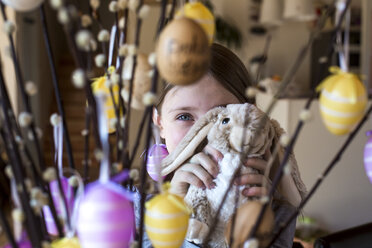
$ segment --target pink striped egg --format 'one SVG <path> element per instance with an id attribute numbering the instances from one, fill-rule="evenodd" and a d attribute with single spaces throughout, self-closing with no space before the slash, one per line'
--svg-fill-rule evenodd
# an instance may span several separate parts
<path id="1" fill-rule="evenodd" d="M 49 184 L 52 197 L 56 210 L 58 217 L 62 217 L 63 215 L 64 205 L 63 200 L 59 192 L 58 182 L 59 181 L 55 180 Z M 68 180 L 67 178 L 63 177 L 60 179 L 61 183 L 64 194 L 67 202 L 67 206 L 69 214 L 70 217 L 73 209 L 74 199 L 74 193 L 73 188 L 69 185 Z M 58 235 L 58 231 L 55 223 L 50 209 L 49 206 L 44 206 L 43 211 L 45 218 L 46 225 L 48 233 L 52 235 Z"/>
<path id="2" fill-rule="evenodd" d="M 154 181 L 158 181 L 161 169 L 161 161 L 169 154 L 165 145 L 163 144 L 154 144 L 150 149 L 148 152 L 147 165 L 147 171 L 149 175 Z"/>
<path id="3" fill-rule="evenodd" d="M 129 243 L 133 239 L 134 229 L 134 212 L 132 204 L 129 199 L 128 192 L 120 186 L 112 182 L 102 184 L 98 182 L 89 185 L 80 203 L 78 211 L 77 230 L 81 246 L 87 248 L 106 248 L 129 247 Z"/>
<path id="4" fill-rule="evenodd" d="M 368 132 L 367 131 L 367 136 L 370 137 L 365 146 L 364 151 L 364 165 L 367 176 L 372 184 L 372 135 L 372 130 Z"/>

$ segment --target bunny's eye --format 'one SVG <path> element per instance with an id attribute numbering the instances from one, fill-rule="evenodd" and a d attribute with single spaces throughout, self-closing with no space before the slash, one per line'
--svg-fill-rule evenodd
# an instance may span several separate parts
<path id="1" fill-rule="evenodd" d="M 230 119 L 231 118 L 225 118 L 222 120 L 222 124 L 226 124 L 229 123 Z"/>

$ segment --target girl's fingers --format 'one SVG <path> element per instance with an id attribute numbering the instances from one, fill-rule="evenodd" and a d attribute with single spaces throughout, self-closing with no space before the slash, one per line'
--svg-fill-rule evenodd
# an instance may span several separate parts
<path id="1" fill-rule="evenodd" d="M 204 168 L 207 172 L 215 178 L 218 175 L 219 171 L 217 163 L 212 160 L 209 156 L 202 152 L 195 155 L 191 158 L 190 163 L 194 164 L 199 165 Z"/>
<path id="2" fill-rule="evenodd" d="M 223 158 L 223 154 L 217 150 L 212 147 L 208 145 L 204 148 L 204 152 L 209 155 L 216 164 L 218 164 Z"/>
<path id="3" fill-rule="evenodd" d="M 181 179 L 183 179 L 183 181 L 187 182 L 200 188 L 200 184 L 195 184 L 196 181 L 193 176 L 193 181 L 189 181 L 190 174 L 191 174 L 196 177 L 202 182 L 205 187 L 210 189 L 215 187 L 215 185 L 213 181 L 213 177 L 201 166 L 198 164 L 186 164 L 180 168 L 181 172 L 185 172 L 185 173 Z"/>
<path id="4" fill-rule="evenodd" d="M 264 176 L 260 174 L 246 174 L 238 176 L 234 181 L 234 184 L 237 185 L 257 185 L 257 184 L 261 185 L 263 184 Z"/>
<path id="5" fill-rule="evenodd" d="M 267 194 L 267 189 L 263 187 L 253 186 L 252 187 L 248 187 L 243 190 L 242 193 L 244 196 L 249 197 L 260 197 Z"/>
<path id="6" fill-rule="evenodd" d="M 259 171 L 260 171 L 260 173 L 264 172 L 266 167 L 267 167 L 267 161 L 263 160 L 265 159 L 257 158 L 248 158 L 244 164 L 245 167 L 250 167 Z"/>

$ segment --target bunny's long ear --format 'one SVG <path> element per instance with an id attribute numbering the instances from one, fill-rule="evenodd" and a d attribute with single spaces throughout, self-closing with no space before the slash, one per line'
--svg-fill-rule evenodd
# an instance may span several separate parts
<path id="1" fill-rule="evenodd" d="M 193 155 L 194 155 L 197 149 L 202 149 L 207 143 L 207 136 L 210 130 L 215 123 L 216 118 L 223 108 L 220 107 L 213 109 L 208 112 L 194 124 L 185 136 L 180 142 L 177 146 L 175 150 L 166 157 L 162 162 L 162 170 L 161 172 L 162 176 L 167 175 L 175 170 L 189 159 Z"/>

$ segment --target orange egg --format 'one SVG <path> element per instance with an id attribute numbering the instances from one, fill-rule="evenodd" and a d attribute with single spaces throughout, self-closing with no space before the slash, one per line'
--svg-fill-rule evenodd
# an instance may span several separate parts
<path id="1" fill-rule="evenodd" d="M 169 23 L 160 34 L 156 49 L 156 60 L 160 75 L 167 81 L 172 84 L 179 85 L 185 85 L 193 83 L 202 77 L 206 72 L 209 65 L 210 53 L 208 39 L 204 31 L 199 24 L 188 18 L 179 18 L 181 19 L 176 19 Z"/>

